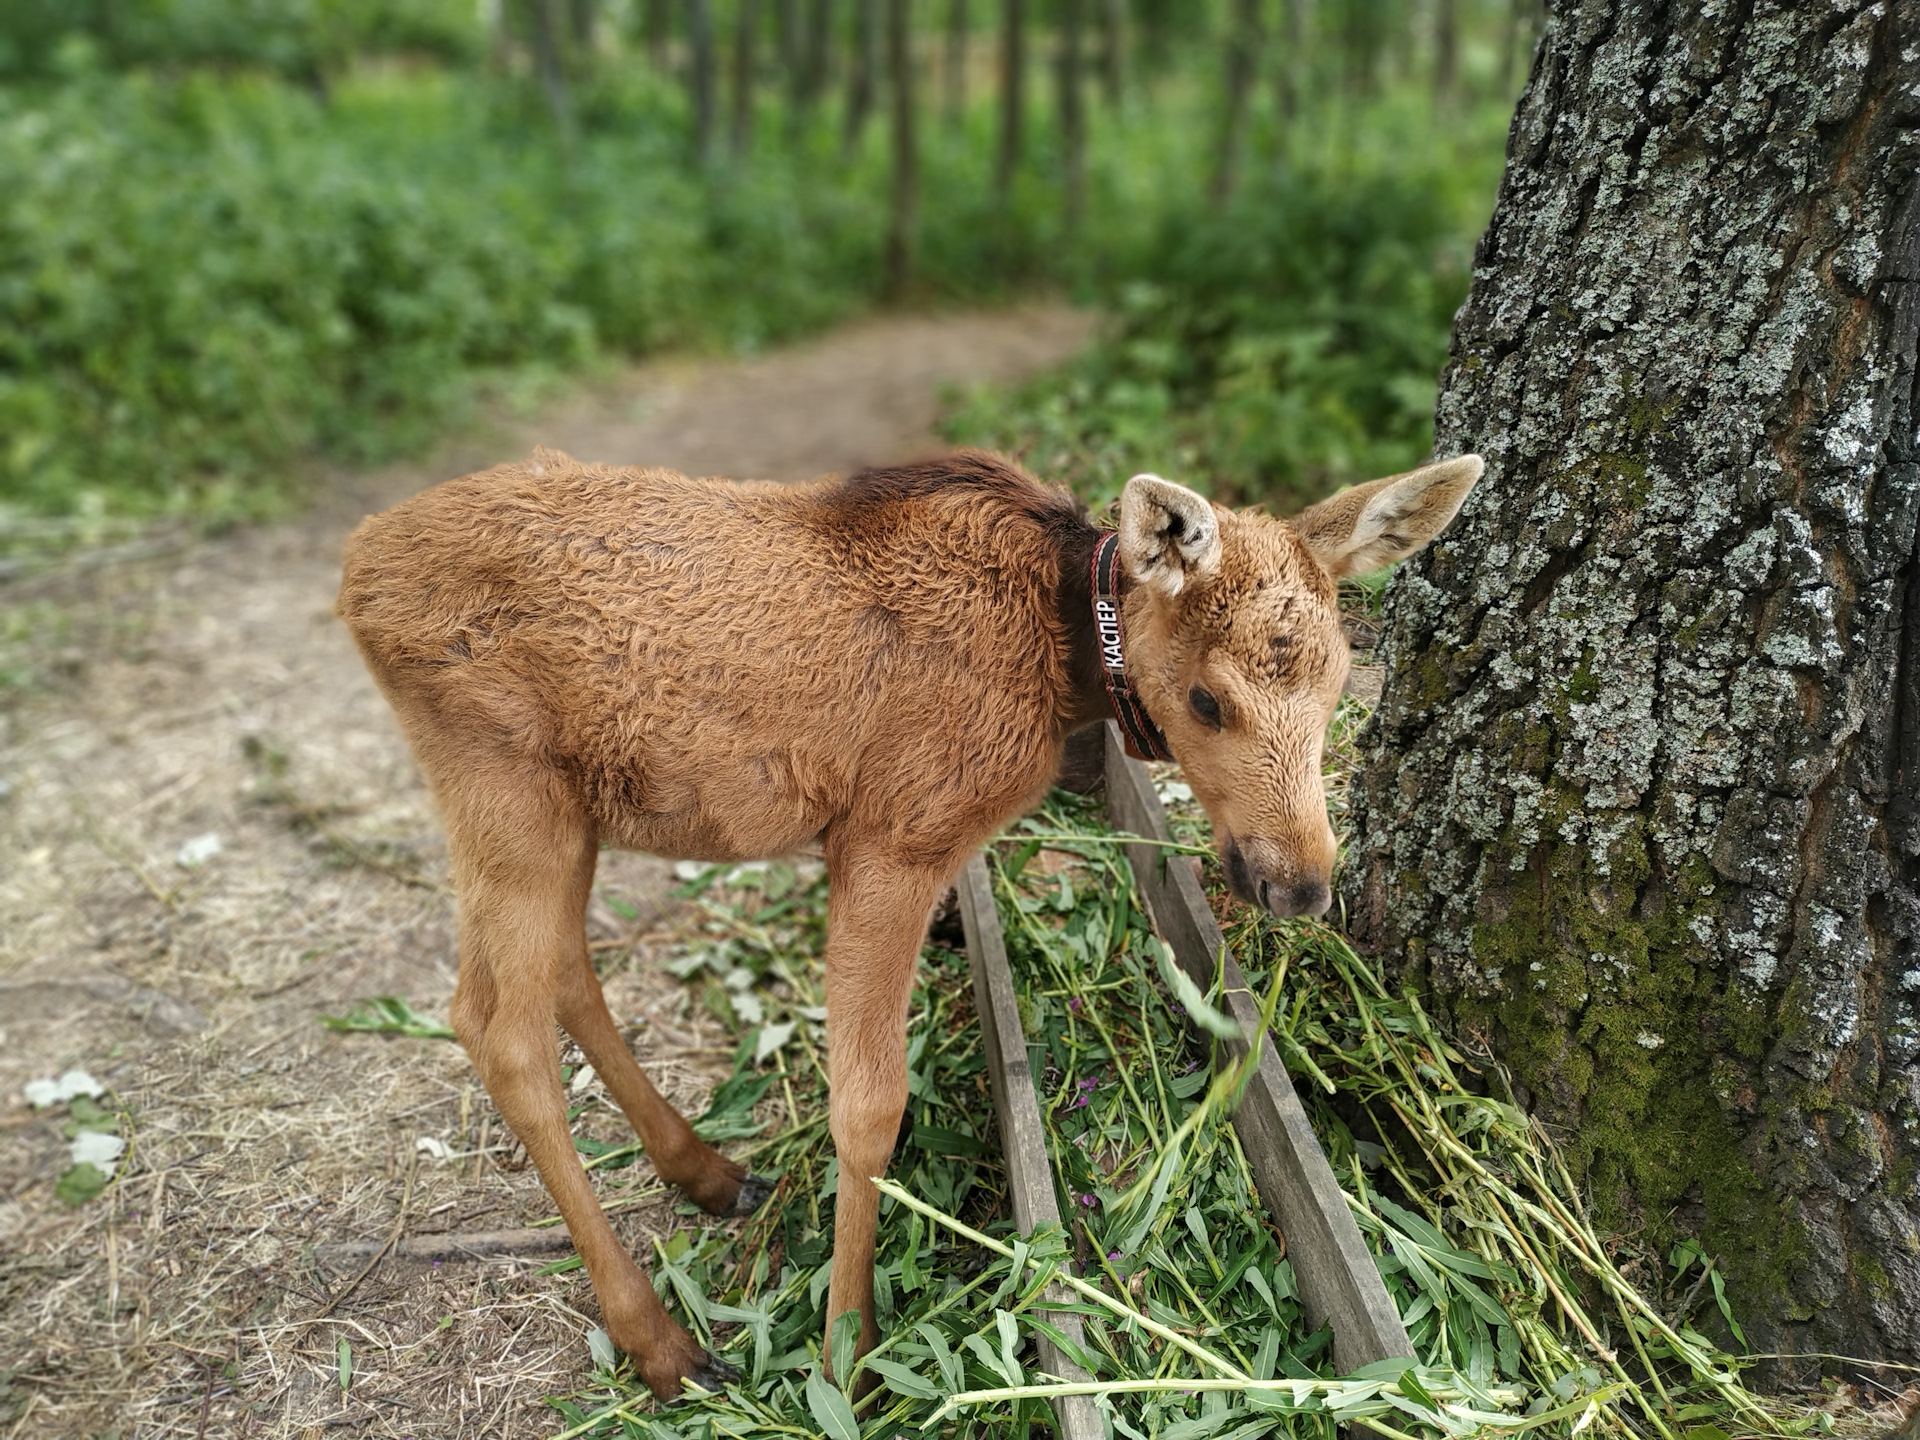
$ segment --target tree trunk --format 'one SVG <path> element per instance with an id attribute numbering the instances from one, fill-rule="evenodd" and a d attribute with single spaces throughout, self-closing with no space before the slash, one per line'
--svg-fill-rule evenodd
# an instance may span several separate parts
<path id="1" fill-rule="evenodd" d="M 1057 0 L 1060 25 L 1057 65 L 1058 101 L 1064 165 L 1064 215 L 1066 235 L 1076 235 L 1084 212 L 1086 139 L 1083 49 L 1085 0 Z"/>
<path id="2" fill-rule="evenodd" d="M 690 62 L 688 74 L 693 124 L 693 147 L 696 161 L 704 166 L 711 160 L 716 116 L 716 71 L 717 65 L 711 0 L 686 0 Z"/>
<path id="3" fill-rule="evenodd" d="M 885 253 L 885 281 L 888 298 L 898 301 L 911 284 L 917 222 L 919 184 L 912 43 L 912 0 L 888 0 L 887 36 L 892 125 L 893 176 L 891 218 Z"/>
<path id="4" fill-rule="evenodd" d="M 568 11 L 572 43 L 578 55 L 588 57 L 594 55 L 598 42 L 598 17 L 596 0 L 570 0 Z"/>
<path id="5" fill-rule="evenodd" d="M 750 150 L 755 117 L 757 46 L 759 23 L 759 0 L 737 0 L 733 74 L 733 101 L 731 121 L 730 148 L 735 159 L 743 158 Z"/>
<path id="6" fill-rule="evenodd" d="M 1098 0 L 1100 25 L 1100 54 L 1099 65 L 1105 101 L 1110 109 L 1119 109 L 1124 98 L 1125 68 L 1126 0 Z"/>
<path id="7" fill-rule="evenodd" d="M 824 94 L 830 79 L 832 49 L 831 45 L 835 15 L 834 0 L 811 0 L 806 27 L 802 88 L 805 106 L 810 109 Z"/>
<path id="8" fill-rule="evenodd" d="M 671 34 L 672 0 L 646 0 L 643 23 L 645 42 L 650 61 L 656 68 L 664 68 L 667 63 Z"/>
<path id="9" fill-rule="evenodd" d="M 559 0 L 528 0 L 528 7 L 536 73 L 563 141 L 570 141 L 572 134 L 572 107 L 560 50 Z"/>
<path id="10" fill-rule="evenodd" d="M 863 136 L 875 101 L 879 17 L 877 12 L 881 0 L 853 0 L 854 17 L 843 142 L 845 151 L 854 151 Z"/>
<path id="11" fill-rule="evenodd" d="M 1920 107 L 1914 89 L 1920 10 L 1911 5 L 1679 7 L 1648 0 L 1570 0 L 1555 7 L 1510 134 L 1507 171 L 1457 327 L 1437 413 L 1438 453 L 1481 450 L 1489 471 L 1450 533 L 1391 586 L 1383 648 L 1388 675 L 1354 802 L 1346 898 L 1356 938 L 1436 998 L 1462 1032 L 1489 1039 L 1529 1104 L 1563 1131 L 1604 1214 L 1656 1241 L 1697 1232 L 1720 1258 L 1754 1349 L 1920 1363 L 1920 554 L 1915 349 L 1920 333 Z"/>
<path id="12" fill-rule="evenodd" d="M 1278 51 L 1273 68 L 1276 107 L 1283 142 L 1288 122 L 1296 118 L 1301 107 L 1304 69 L 1306 21 L 1305 8 L 1308 0 L 1280 0 L 1278 23 Z"/>
<path id="13" fill-rule="evenodd" d="M 995 183 L 996 200 L 1003 209 L 1010 201 L 1012 186 L 1023 148 L 1026 67 L 1025 50 L 1025 0 L 1002 0 L 1000 107 Z"/>
<path id="14" fill-rule="evenodd" d="M 1436 0 L 1435 16 L 1433 90 L 1436 107 L 1444 110 L 1451 105 L 1457 80 L 1457 17 L 1455 0 Z"/>
<path id="15" fill-rule="evenodd" d="M 947 24 L 944 63 L 944 98 L 946 117 L 949 124 L 958 124 L 964 117 L 966 102 L 966 75 L 970 30 L 969 6 L 966 0 L 948 0 Z"/>
<path id="16" fill-rule="evenodd" d="M 1249 116 L 1252 87 L 1262 41 L 1262 0 L 1235 0 L 1225 36 L 1224 107 L 1210 191 L 1215 206 L 1223 206 L 1236 186 Z"/>

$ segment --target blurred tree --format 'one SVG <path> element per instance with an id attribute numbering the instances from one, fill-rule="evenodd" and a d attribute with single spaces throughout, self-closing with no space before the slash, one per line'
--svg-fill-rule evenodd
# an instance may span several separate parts
<path id="1" fill-rule="evenodd" d="M 811 0 L 806 28 L 803 91 L 805 105 L 810 108 L 823 98 L 831 78 L 831 61 L 835 14 L 835 0 Z"/>
<path id="2" fill-rule="evenodd" d="M 717 104 L 717 56 L 711 0 L 685 0 L 689 49 L 688 79 L 693 126 L 692 147 L 696 163 L 704 166 L 712 160 Z"/>
<path id="3" fill-rule="evenodd" d="M 650 60 L 657 68 L 664 68 L 668 62 L 671 39 L 673 0 L 645 0 L 643 23 L 644 40 Z"/>
<path id="4" fill-rule="evenodd" d="M 563 62 L 561 19 L 559 12 L 561 0 L 525 0 L 537 76 L 558 130 L 564 140 L 571 140 L 573 129 L 572 104 Z"/>
<path id="5" fill-rule="evenodd" d="M 1532 46 L 1535 17 L 1541 7 L 1542 0 L 1510 0 L 1507 13 L 1507 25 L 1501 51 L 1501 87 L 1504 92 L 1511 93 L 1515 83 L 1516 65 L 1524 77 Z"/>
<path id="6" fill-rule="evenodd" d="M 1310 28 L 1308 8 L 1312 0 L 1279 0 L 1278 44 L 1274 67 L 1276 112 L 1283 126 L 1297 116 L 1301 107 L 1306 57 L 1305 38 Z"/>
<path id="7" fill-rule="evenodd" d="M 1389 13 L 1394 0 L 1342 0 L 1337 9 L 1345 62 L 1347 91 L 1351 98 L 1364 99 L 1373 94 L 1378 78 L 1380 55 L 1389 32 Z"/>
<path id="8" fill-rule="evenodd" d="M 594 53 L 598 42 L 598 0 L 569 0 L 568 11 L 573 46 L 580 56 L 587 57 Z"/>
<path id="9" fill-rule="evenodd" d="M 730 133 L 730 150 L 735 159 L 743 158 L 750 150 L 755 117 L 757 66 L 757 43 L 760 21 L 759 0 L 736 0 L 733 65 L 733 100 Z"/>
<path id="10" fill-rule="evenodd" d="M 904 298 L 912 279 L 918 212 L 919 168 L 917 142 L 912 0 L 888 0 L 887 39 L 892 124 L 891 129 L 893 166 L 891 215 L 885 254 L 885 290 L 890 299 Z"/>
<path id="11" fill-rule="evenodd" d="M 944 63 L 944 102 L 947 121 L 950 125 L 959 123 L 964 117 L 966 102 L 966 75 L 970 34 L 970 18 L 967 0 L 948 0 Z"/>
<path id="12" fill-rule="evenodd" d="M 1020 161 L 1023 145 L 1026 69 L 1025 0 L 1001 0 L 1000 97 L 995 183 L 996 201 L 1003 210 L 1010 202 L 1013 183 Z"/>
<path id="13" fill-rule="evenodd" d="M 1126 31 L 1125 0 L 1098 0 L 1101 41 L 1099 64 L 1105 100 L 1110 109 L 1118 109 L 1123 100 L 1125 75 L 1125 35 Z"/>
<path id="14" fill-rule="evenodd" d="M 1252 90 L 1263 41 L 1262 0 L 1235 0 L 1224 38 L 1224 74 L 1222 115 L 1210 188 L 1211 197 L 1216 207 L 1224 205 L 1236 185 L 1248 123 Z"/>
<path id="15" fill-rule="evenodd" d="M 1696 1233 L 1717 1256 L 1755 1351 L 1807 1357 L 1773 1378 L 1805 1381 L 1826 1355 L 1920 1364 L 1920 769 L 1920 99 L 1913 84 L 1920 6 L 1764 1 L 1732 8 L 1674 6 L 1663 0 L 1567 0 L 1554 6 L 1509 138 L 1507 168 L 1455 332 L 1436 417 L 1438 453 L 1482 450 L 1489 469 L 1448 536 L 1410 564 L 1387 592 L 1384 689 L 1354 788 L 1346 898 L 1355 935 L 1495 1051 L 1523 1101 L 1556 1130 L 1607 1223 L 1662 1239 Z"/>
<path id="16" fill-rule="evenodd" d="M 856 148 L 864 133 L 876 98 L 880 15 L 878 10 L 883 0 L 851 0 L 853 12 L 851 46 L 848 64 L 843 145 L 849 153 Z"/>
<path id="17" fill-rule="evenodd" d="M 1443 110 L 1452 105 L 1457 79 L 1458 25 L 1455 0 L 1435 0 L 1433 59 L 1433 90 L 1436 106 Z"/>
<path id="18" fill-rule="evenodd" d="M 1059 35 L 1056 70 L 1060 132 L 1062 138 L 1064 222 L 1068 237 L 1077 235 L 1085 205 L 1086 123 L 1083 71 L 1085 0 L 1058 0 Z"/>

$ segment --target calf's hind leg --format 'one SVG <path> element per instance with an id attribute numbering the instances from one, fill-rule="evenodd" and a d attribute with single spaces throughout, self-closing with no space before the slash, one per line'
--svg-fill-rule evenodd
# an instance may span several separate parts
<path id="1" fill-rule="evenodd" d="M 583 931 L 575 951 L 576 961 L 562 975 L 557 1014 L 633 1127 L 661 1179 L 679 1187 L 712 1215 L 745 1215 L 755 1210 L 771 1191 L 773 1183 L 749 1173 L 696 1136 L 688 1122 L 663 1099 L 636 1062 L 606 1006 L 600 983 L 592 968 Z M 582 911 L 592 876 L 592 855 L 578 899 Z"/>
<path id="2" fill-rule="evenodd" d="M 733 1374 L 668 1315 L 650 1281 L 619 1242 L 602 1211 L 570 1137 L 554 1027 L 562 984 L 584 950 L 583 903 L 595 860 L 596 840 L 554 776 L 533 776 L 508 787 L 498 769 L 475 775 L 470 787 L 442 787 L 461 913 L 461 973 L 451 1009 L 452 1023 L 503 1118 L 522 1142 L 559 1210 L 592 1282 L 612 1342 L 633 1357 L 641 1378 L 663 1398 L 679 1393 L 684 1378 L 715 1389 Z"/>

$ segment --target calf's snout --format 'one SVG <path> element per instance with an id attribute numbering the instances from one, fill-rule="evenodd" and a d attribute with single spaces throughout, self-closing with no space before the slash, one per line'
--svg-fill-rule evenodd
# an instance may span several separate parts
<path id="1" fill-rule="evenodd" d="M 1223 853 L 1230 891 L 1244 902 L 1256 905 L 1277 917 L 1321 916 L 1331 905 L 1331 856 L 1324 861 L 1289 855 L 1272 842 L 1259 839 L 1242 840 L 1229 836 Z"/>

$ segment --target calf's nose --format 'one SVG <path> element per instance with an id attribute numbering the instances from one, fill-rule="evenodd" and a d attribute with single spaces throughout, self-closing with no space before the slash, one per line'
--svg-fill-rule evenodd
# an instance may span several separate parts
<path id="1" fill-rule="evenodd" d="M 1251 852 L 1236 839 L 1229 839 L 1224 857 L 1230 889 L 1241 899 L 1259 906 L 1277 917 L 1321 916 L 1329 909 L 1331 902 L 1329 879 L 1324 873 L 1304 873 L 1297 867 L 1266 863 L 1268 858 L 1260 852 L 1268 848 L 1264 842 L 1251 842 Z"/>
<path id="2" fill-rule="evenodd" d="M 1259 897 L 1261 906 L 1277 917 L 1309 916 L 1318 918 L 1330 908 L 1331 896 L 1329 884 L 1323 879 L 1307 879 L 1285 884 L 1264 880 L 1259 883 Z"/>

